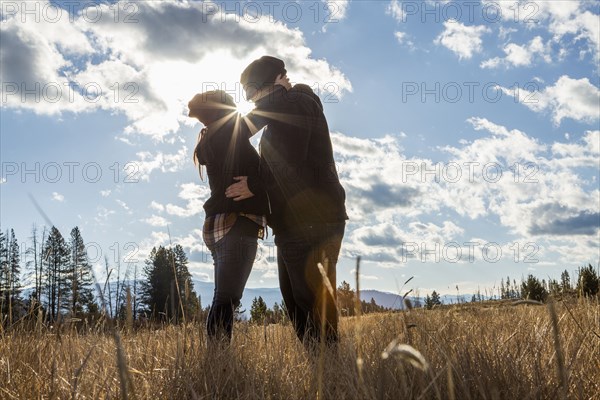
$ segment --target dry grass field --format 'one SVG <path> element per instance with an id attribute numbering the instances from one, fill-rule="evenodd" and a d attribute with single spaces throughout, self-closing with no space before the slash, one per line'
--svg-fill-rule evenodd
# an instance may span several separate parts
<path id="1" fill-rule="evenodd" d="M 109 399 L 116 398 L 159 399 L 507 399 L 600 399 L 600 306 L 597 300 L 558 302 L 553 306 L 524 304 L 491 303 L 445 306 L 432 310 L 415 309 L 400 313 L 377 314 L 341 319 L 342 341 L 339 348 L 319 354 L 308 354 L 296 339 L 290 325 L 253 326 L 245 323 L 237 325 L 234 341 L 230 347 L 219 351 L 206 348 L 203 327 L 197 323 L 156 329 L 143 328 L 131 333 L 121 329 L 117 339 L 110 333 L 78 333 L 65 327 L 58 333 L 47 327 L 30 333 L 19 327 L 4 331 L 0 336 L 0 399 Z M 120 339 L 123 357 L 119 361 L 116 341 Z M 387 347 L 387 357 L 381 355 Z"/>

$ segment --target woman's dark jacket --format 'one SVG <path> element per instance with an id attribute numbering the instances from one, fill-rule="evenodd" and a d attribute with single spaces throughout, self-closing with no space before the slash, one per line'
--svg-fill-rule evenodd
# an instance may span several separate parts
<path id="1" fill-rule="evenodd" d="M 259 178 L 259 155 L 249 141 L 249 131 L 244 123 L 240 121 L 237 113 L 232 113 L 226 122 L 218 121 L 207 126 L 207 131 L 196 150 L 196 155 L 200 164 L 206 167 L 211 193 L 210 198 L 205 202 L 204 207 L 207 217 L 221 213 L 240 212 L 258 215 L 268 215 L 268 203 L 264 186 Z M 237 182 L 232 178 L 238 176 L 248 176 L 249 187 L 255 196 L 244 200 L 236 201 L 225 196 L 225 191 L 228 186 Z"/>

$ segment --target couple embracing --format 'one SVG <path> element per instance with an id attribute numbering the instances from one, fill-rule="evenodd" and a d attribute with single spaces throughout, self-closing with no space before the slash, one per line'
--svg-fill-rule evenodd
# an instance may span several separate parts
<path id="1" fill-rule="evenodd" d="M 206 168 L 211 194 L 204 206 L 206 217 L 203 229 L 203 238 L 214 259 L 215 291 L 207 322 L 208 338 L 216 340 L 231 340 L 235 309 L 239 304 L 256 255 L 258 238 L 263 239 L 268 225 L 272 229 L 277 250 L 279 284 L 286 310 L 299 339 L 308 347 L 321 339 L 321 320 L 325 323 L 325 340 L 329 345 L 339 342 L 337 310 L 335 304 L 336 266 L 347 218 L 345 207 L 345 194 L 336 172 L 329 130 L 320 100 L 307 85 L 298 84 L 292 87 L 287 76 L 284 61 L 265 55 L 247 66 L 240 78 L 247 99 L 255 103 L 255 109 L 243 117 L 237 112 L 232 98 L 223 91 L 213 91 L 197 94 L 188 104 L 190 117 L 196 118 L 204 125 L 194 152 L 195 161 Z M 317 264 L 325 266 L 334 296 L 324 289 L 324 283 Z M 258 154 L 250 142 L 251 136 L 264 127 Z"/>

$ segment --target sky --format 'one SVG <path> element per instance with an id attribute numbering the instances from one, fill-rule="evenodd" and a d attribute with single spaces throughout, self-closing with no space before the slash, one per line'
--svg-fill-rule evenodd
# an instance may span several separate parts
<path id="1" fill-rule="evenodd" d="M 141 268 L 152 246 L 181 244 L 189 255 L 191 275 L 201 281 L 213 281 L 212 261 L 202 241 L 203 203 L 209 195 L 208 182 L 201 180 L 191 158 L 201 124 L 187 117 L 187 102 L 198 92 L 218 88 L 229 91 L 243 113 L 252 108 L 245 100 L 237 79 L 247 63 L 265 54 L 284 59 L 291 83 L 308 83 L 321 98 L 330 129 L 339 176 L 346 191 L 349 216 L 336 278 L 354 283 L 356 256 L 360 256 L 361 287 L 393 292 L 411 288 L 423 295 L 434 290 L 444 294 L 497 290 L 503 277 L 518 280 L 530 273 L 542 279 L 559 278 L 562 271 L 600 262 L 600 3 L 596 1 L 309 1 L 222 1 L 91 2 L 71 1 L 1 1 L 0 50 L 0 183 L 0 229 L 13 228 L 25 251 L 34 224 L 40 232 L 54 224 L 66 237 L 73 226 L 79 226 L 99 278 L 104 274 L 104 257 L 126 269 Z M 278 287 L 272 233 L 260 245 L 248 287 Z"/>

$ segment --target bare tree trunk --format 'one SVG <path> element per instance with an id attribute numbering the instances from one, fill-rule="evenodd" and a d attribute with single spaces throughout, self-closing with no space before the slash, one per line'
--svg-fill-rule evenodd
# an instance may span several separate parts
<path id="1" fill-rule="evenodd" d="M 77 286 L 77 255 L 78 250 L 75 245 L 73 250 L 75 254 L 72 254 L 72 272 L 71 270 L 72 276 L 72 291 L 71 312 L 71 317 L 74 318 L 76 313 L 78 289 Z"/>
<path id="2" fill-rule="evenodd" d="M 175 304 L 175 280 L 171 281 L 170 293 L 171 301 L 171 318 L 174 318 L 174 322 L 176 323 Z"/>
<path id="3" fill-rule="evenodd" d="M 42 280 L 43 272 L 43 257 L 44 245 L 46 232 L 46 228 L 45 225 L 43 231 L 42 236 L 42 240 L 40 244 L 39 270 L 39 280 L 40 281 L 36 280 L 36 284 L 37 302 L 41 305 Z"/>
<path id="4" fill-rule="evenodd" d="M 120 261 L 121 260 L 117 259 L 117 280 L 116 293 L 114 314 L 116 319 L 118 316 L 119 310 L 119 306 L 120 290 L 120 272 L 121 268 Z"/>
<path id="5" fill-rule="evenodd" d="M 12 326 L 12 292 L 13 286 L 12 279 L 13 281 L 11 265 L 9 265 L 7 277 L 8 279 L 8 320 L 9 326 Z"/>
<path id="6" fill-rule="evenodd" d="M 35 274 L 34 290 L 35 296 L 33 300 L 34 302 L 33 306 L 35 307 L 39 303 L 38 298 L 39 298 L 38 285 L 38 264 L 37 241 L 37 229 L 34 223 L 32 230 L 32 244 L 31 253 L 33 253 L 34 272 Z"/>
<path id="7" fill-rule="evenodd" d="M 133 320 L 134 322 L 137 318 L 137 264 L 135 265 L 134 274 L 134 279 L 133 298 Z"/>
<path id="8" fill-rule="evenodd" d="M 107 277 L 106 279 L 105 290 L 107 286 L 108 288 L 108 307 L 107 307 L 110 313 L 110 318 L 112 318 L 112 305 L 111 290 L 109 278 L 112 271 L 110 271 L 108 262 L 108 258 L 109 257 L 105 256 L 105 266 Z"/>

